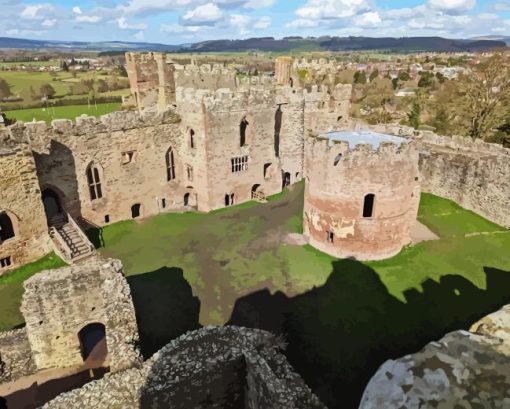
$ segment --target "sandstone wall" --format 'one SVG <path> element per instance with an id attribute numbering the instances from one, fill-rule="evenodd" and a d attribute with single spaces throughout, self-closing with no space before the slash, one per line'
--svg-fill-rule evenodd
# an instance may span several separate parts
<path id="1" fill-rule="evenodd" d="M 186 131 L 175 116 L 165 120 L 151 121 L 141 119 L 136 112 L 117 112 L 105 116 L 98 120 L 92 117 L 77 118 L 76 123 L 67 120 L 54 121 L 50 129 L 43 123 L 25 124 L 25 133 L 30 134 L 41 188 L 51 188 L 57 193 L 65 209 L 78 220 L 84 219 L 91 225 L 105 225 L 107 215 L 111 223 L 131 218 L 131 207 L 136 204 L 141 204 L 141 216 L 144 217 L 172 210 L 182 211 L 186 209 L 184 199 L 188 185 L 186 164 L 193 161 L 185 136 Z M 87 167 L 92 164 L 96 165 L 100 170 L 102 198 L 92 200 L 89 190 L 87 175 Z M 167 153 L 170 148 L 174 150 L 175 180 L 167 181 Z M 124 152 L 131 152 L 133 156 L 131 163 L 124 163 Z"/>
<path id="2" fill-rule="evenodd" d="M 126 65 L 130 84 L 131 92 L 139 109 L 155 107 L 161 112 L 165 110 L 168 106 L 175 101 L 175 86 L 174 65 L 168 62 L 164 53 L 157 53 L 151 52 L 146 54 L 138 53 L 126 53 Z"/>
<path id="3" fill-rule="evenodd" d="M 25 327 L 17 330 L 9 331 L 0 333 L 0 383 L 8 382 L 31 374 L 35 372 L 35 367 Z"/>
<path id="4" fill-rule="evenodd" d="M 422 189 L 427 192 L 453 200 L 461 206 L 474 212 L 506 228 L 510 228 L 510 213 L 507 206 L 510 201 L 510 150 L 499 145 L 486 143 L 480 140 L 473 141 L 469 138 L 458 136 L 450 137 L 437 135 L 431 132 L 421 131 L 415 131 L 410 128 L 395 126 L 380 126 L 371 128 L 380 131 L 415 139 L 420 146 L 420 165 L 422 184 Z M 357 127 L 367 127 L 357 123 Z"/>
<path id="5" fill-rule="evenodd" d="M 34 160 L 28 145 L 22 143 L 15 148 L 0 148 L 0 213 L 6 213 L 12 223 L 15 236 L 5 241 L 0 241 L 0 260 L 10 257 L 11 263 L 0 269 L 0 275 L 13 268 L 39 258 L 51 251 L 51 246 L 45 214 L 41 198 L 41 193 L 36 173 Z M 13 130 L 15 134 L 19 131 L 16 126 Z"/>
<path id="6" fill-rule="evenodd" d="M 107 364 L 113 372 L 129 368 L 140 363 L 140 355 L 137 349 L 138 335 L 136 320 L 129 287 L 122 273 L 122 266 L 119 260 L 91 259 L 81 265 L 43 272 L 36 275 L 24 282 L 25 291 L 23 296 L 21 310 L 26 322 L 26 329 L 34 362 L 38 370 L 50 368 L 63 368 L 81 364 L 83 361 L 79 333 L 87 324 L 97 323 L 105 325 L 108 360 Z"/>
<path id="7" fill-rule="evenodd" d="M 166 408 L 175 407 L 194 409 L 199 408 L 217 408 L 243 407 L 250 409 L 318 409 L 324 407 L 299 376 L 295 374 L 283 355 L 278 350 L 278 343 L 274 336 L 262 331 L 232 327 L 208 327 L 185 335 L 174 341 L 157 353 L 138 370 L 130 370 L 108 375 L 103 379 L 89 384 L 80 389 L 63 394 L 45 405 L 44 409 L 60 409 L 85 405 L 98 409 L 136 407 Z"/>
<path id="8" fill-rule="evenodd" d="M 213 65 L 207 64 L 201 65 L 189 65 L 178 67 L 175 72 L 175 83 L 176 87 L 200 89 L 217 89 L 226 88 L 234 90 L 236 87 L 236 71 L 225 67 L 220 64 L 215 64 Z"/>
<path id="9" fill-rule="evenodd" d="M 324 252 L 343 258 L 354 257 L 361 259 L 381 259 L 390 257 L 398 253 L 403 246 L 410 243 L 410 227 L 416 219 L 420 195 L 418 176 L 418 151 L 414 145 L 404 143 L 399 147 L 393 143 L 382 143 L 376 151 L 371 144 L 357 146 L 350 150 L 347 142 L 339 142 L 331 143 L 326 139 L 311 137 L 307 139 L 306 164 L 307 183 L 305 188 L 304 231 L 310 238 L 310 244 Z M 368 218 L 363 217 L 364 198 L 368 194 L 375 194 L 374 215 Z M 333 233 L 333 239 L 328 240 L 329 233 Z"/>

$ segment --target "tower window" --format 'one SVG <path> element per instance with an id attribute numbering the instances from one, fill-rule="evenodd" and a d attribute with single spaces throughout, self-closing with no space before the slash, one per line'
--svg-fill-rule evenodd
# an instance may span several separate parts
<path id="1" fill-rule="evenodd" d="M 373 194 L 367 194 L 364 199 L 363 216 L 365 218 L 369 218 L 373 217 L 374 204 L 375 200 L 375 195 Z"/>
<path id="2" fill-rule="evenodd" d="M 187 165 L 187 176 L 189 181 L 193 181 L 193 167 L 191 165 Z"/>
<path id="3" fill-rule="evenodd" d="M 190 146 L 192 149 L 195 148 L 195 132 L 192 128 L 190 131 Z"/>
<path id="4" fill-rule="evenodd" d="M 122 153 L 122 164 L 126 164 L 133 163 L 135 160 L 135 151 L 128 151 Z"/>
<path id="5" fill-rule="evenodd" d="M 11 256 L 7 256 L 9 257 L 1 258 L 0 261 L 0 267 L 1 269 L 9 267 L 12 263 Z"/>
<path id="6" fill-rule="evenodd" d="M 246 142 L 246 133 L 249 123 L 246 117 L 243 117 L 240 124 L 240 145 L 241 147 L 245 146 Z"/>
<path id="7" fill-rule="evenodd" d="M 3 212 L 1 213 L 0 214 L 0 244 L 4 241 L 5 241 L 14 237 L 15 237 L 14 227 L 13 226 L 12 221 L 8 215 L 7 213 Z"/>
<path id="8" fill-rule="evenodd" d="M 231 159 L 231 169 L 232 173 L 235 173 L 248 170 L 248 156 L 244 156 L 240 157 L 236 157 Z"/>
<path id="9" fill-rule="evenodd" d="M 334 233 L 330 231 L 325 232 L 327 233 L 327 242 L 333 244 L 334 242 Z"/>
<path id="10" fill-rule="evenodd" d="M 166 158 L 167 176 L 167 181 L 171 181 L 175 179 L 175 164 L 173 150 L 172 148 L 169 148 L 166 154 Z"/>
<path id="11" fill-rule="evenodd" d="M 98 166 L 92 163 L 87 167 L 86 174 L 89 188 L 89 192 L 91 201 L 96 200 L 102 198 L 102 189 L 101 185 L 100 174 Z"/>

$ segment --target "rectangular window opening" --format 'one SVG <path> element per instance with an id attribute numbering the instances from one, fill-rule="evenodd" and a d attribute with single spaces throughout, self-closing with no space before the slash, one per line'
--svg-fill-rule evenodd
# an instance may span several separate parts
<path id="1" fill-rule="evenodd" d="M 10 266 L 11 266 L 12 263 L 11 256 L 7 256 L 7 257 L 0 259 L 0 268 L 6 268 Z"/>
<path id="2" fill-rule="evenodd" d="M 232 173 L 242 172 L 243 171 L 247 171 L 248 169 L 248 160 L 249 160 L 248 156 L 244 156 L 240 157 L 236 157 L 231 159 L 231 169 Z"/>
<path id="3" fill-rule="evenodd" d="M 104 221 L 105 223 L 109 223 L 110 221 L 110 215 L 105 215 L 104 217 Z"/>

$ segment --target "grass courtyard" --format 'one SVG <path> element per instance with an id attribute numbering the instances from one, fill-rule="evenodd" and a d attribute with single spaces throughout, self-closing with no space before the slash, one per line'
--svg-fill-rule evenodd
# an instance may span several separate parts
<path id="1" fill-rule="evenodd" d="M 468 328 L 474 321 L 510 301 L 510 232 L 447 200 L 427 194 L 422 195 L 419 219 L 439 236 L 439 240 L 419 243 L 388 260 L 363 263 L 351 260 L 336 260 L 309 247 L 284 244 L 283 240 L 289 233 L 302 232 L 303 188 L 301 184 L 263 204 L 250 203 L 206 214 L 166 214 L 144 220 L 120 222 L 89 233 L 103 256 L 122 259 L 132 292 L 145 354 L 149 355 L 174 337 L 201 325 L 226 323 L 260 328 L 282 333 L 288 343 L 287 356 L 292 364 L 328 407 L 357 407 L 364 385 L 383 361 L 420 350 L 427 343 L 455 329 Z M 21 282 L 38 269 L 21 272 L 17 271 L 0 279 L 0 329 L 6 329 L 21 323 L 18 307 L 22 291 Z M 58 263 L 54 258 L 45 262 Z"/>

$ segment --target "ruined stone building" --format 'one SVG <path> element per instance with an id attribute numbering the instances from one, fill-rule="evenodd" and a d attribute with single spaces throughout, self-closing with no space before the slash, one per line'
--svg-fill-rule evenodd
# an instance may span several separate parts
<path id="1" fill-rule="evenodd" d="M 427 191 L 448 197 L 504 226 L 510 223 L 502 210 L 508 197 L 508 150 L 488 144 L 470 145 L 469 141 L 448 140 L 425 132 L 412 133 L 399 126 L 376 129 L 381 135 L 328 132 L 351 130 L 360 126 L 348 118 L 352 86 L 300 88 L 292 79 L 298 66 L 286 57 L 277 60 L 275 78 L 265 76 L 239 77 L 230 67 L 204 65 L 178 66 L 160 53 L 136 54 L 128 53 L 126 57 L 132 93 L 131 108 L 97 118 L 84 116 L 74 120 L 54 120 L 50 126 L 43 122 L 19 123 L 0 129 L 0 273 L 34 260 L 53 249 L 69 263 L 93 255 L 95 250 L 82 230 L 92 226 L 99 227 L 122 220 L 142 218 L 166 212 L 209 211 L 253 200 L 260 201 L 305 178 L 306 182 L 304 229 L 312 245 L 334 256 L 379 259 L 394 255 L 409 242 L 409 229 L 415 219 L 419 198 L 419 183 Z M 463 147 L 452 150 L 449 141 L 453 141 Z M 492 177 L 502 183 L 483 183 Z M 476 155 L 482 149 L 487 155 Z"/>
<path id="2" fill-rule="evenodd" d="M 41 272 L 25 281 L 21 310 L 26 323 L 25 327 L 11 331 L 0 333 L 0 383 L 12 381 L 48 369 L 75 367 L 78 371 L 83 368 L 108 367 L 113 373 L 141 364 L 141 357 L 137 346 L 139 339 L 135 313 L 128 284 L 123 275 L 121 262 L 117 260 L 105 260 L 94 257 L 82 265 Z M 103 341 L 104 345 L 97 347 L 98 341 Z"/>

